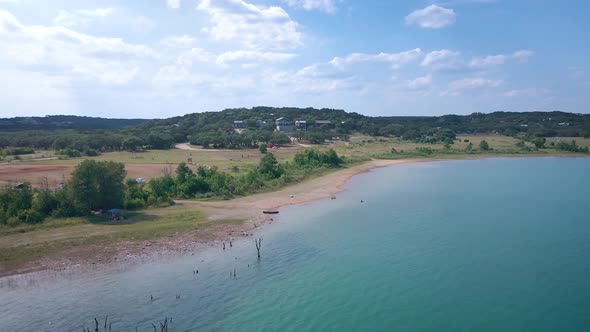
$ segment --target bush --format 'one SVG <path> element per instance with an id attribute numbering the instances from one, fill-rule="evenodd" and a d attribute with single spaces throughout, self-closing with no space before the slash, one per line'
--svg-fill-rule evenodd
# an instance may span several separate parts
<path id="1" fill-rule="evenodd" d="M 128 210 L 136 210 L 141 209 L 145 207 L 145 204 L 143 200 L 136 198 L 126 201 L 125 206 L 125 208 Z"/>
<path id="2" fill-rule="evenodd" d="M 25 212 L 24 222 L 28 224 L 37 224 L 42 222 L 44 218 L 43 215 L 38 212 L 33 210 L 30 210 Z"/>
<path id="3" fill-rule="evenodd" d="M 8 217 L 6 224 L 11 227 L 13 227 L 18 226 L 21 222 L 19 218 L 17 217 L 10 217 L 9 219 Z"/>
<path id="4" fill-rule="evenodd" d="M 84 152 L 85 155 L 88 156 L 96 156 L 100 155 L 100 152 L 98 150 L 92 149 L 86 149 Z"/>
<path id="5" fill-rule="evenodd" d="M 433 154 L 434 151 L 429 147 L 417 147 L 416 150 L 417 153 L 425 155 L 429 155 Z"/>
<path id="6" fill-rule="evenodd" d="M 479 144 L 479 146 L 480 150 L 485 151 L 490 150 L 490 148 L 488 142 L 484 140 L 482 140 Z"/>
<path id="7" fill-rule="evenodd" d="M 582 147 L 578 146 L 575 140 L 572 140 L 570 143 L 566 142 L 560 141 L 555 144 L 555 148 L 560 151 L 572 152 L 581 153 L 588 153 L 589 151 L 588 147 Z"/>
<path id="8" fill-rule="evenodd" d="M 75 149 L 69 148 L 65 148 L 67 149 L 62 149 L 57 151 L 57 154 L 60 155 L 66 156 L 72 158 L 82 157 L 81 156 L 81 152 Z"/>
<path id="9" fill-rule="evenodd" d="M 34 149 L 26 147 L 17 147 L 13 148 L 10 148 L 2 150 L 2 154 L 5 155 L 11 155 L 15 156 L 27 154 L 32 154 L 35 152 Z"/>

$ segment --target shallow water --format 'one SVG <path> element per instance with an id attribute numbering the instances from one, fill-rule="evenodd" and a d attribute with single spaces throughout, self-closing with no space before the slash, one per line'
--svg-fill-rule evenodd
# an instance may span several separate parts
<path id="1" fill-rule="evenodd" d="M 83 326 L 93 327 L 93 318 L 108 315 L 114 331 L 154 331 L 150 324 L 172 316 L 171 331 L 492 331 L 584 331 L 590 329 L 590 165 L 590 159 L 537 158 L 533 159 L 497 159 L 406 164 L 374 171 L 353 178 L 336 200 L 324 200 L 282 209 L 275 222 L 262 228 L 256 236 L 263 236 L 262 259 L 258 262 L 253 239 L 238 240 L 225 252 L 216 247 L 197 255 L 145 263 L 128 267 L 99 267 L 92 270 L 48 273 L 0 279 L 0 331 L 80 331 Z"/>

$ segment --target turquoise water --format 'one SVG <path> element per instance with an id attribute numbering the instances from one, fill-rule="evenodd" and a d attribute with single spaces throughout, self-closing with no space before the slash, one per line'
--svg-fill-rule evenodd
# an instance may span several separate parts
<path id="1" fill-rule="evenodd" d="M 258 262 L 252 238 L 237 241 L 231 249 L 212 248 L 199 255 L 148 262 L 130 267 L 100 267 L 82 272 L 43 273 L 38 275 L 0 279 L 0 331 L 80 331 L 83 325 L 91 327 L 93 318 L 109 315 L 114 331 L 154 331 L 150 324 L 173 316 L 172 331 L 590 331 L 590 159 L 541 158 L 536 159 L 497 159 L 406 164 L 374 171 L 353 178 L 336 200 L 324 200 L 282 209 L 275 222 L 262 228 L 256 236 L 263 236 L 262 259 Z"/>

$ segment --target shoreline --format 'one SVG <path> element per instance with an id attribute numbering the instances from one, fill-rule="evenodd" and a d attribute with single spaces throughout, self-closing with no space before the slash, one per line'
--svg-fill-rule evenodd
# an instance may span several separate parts
<path id="1" fill-rule="evenodd" d="M 26 262 L 22 267 L 0 272 L 0 278 L 22 275 L 46 271 L 61 271 L 73 268 L 81 268 L 109 264 L 134 264 L 170 254 L 175 255 L 197 254 L 204 248 L 216 246 L 231 239 L 251 236 L 253 232 L 268 222 L 273 223 L 272 215 L 263 214 L 262 210 L 278 210 L 284 207 L 329 198 L 342 191 L 345 184 L 354 176 L 380 168 L 412 163 L 488 159 L 493 158 L 570 157 L 555 155 L 540 155 L 519 156 L 479 156 L 448 159 L 400 159 L 396 160 L 374 159 L 364 163 L 335 171 L 274 191 L 261 193 L 223 201 L 213 201 L 209 202 L 190 200 L 178 200 L 176 205 L 195 211 L 203 211 L 211 225 L 202 230 L 191 231 L 171 236 L 164 236 L 151 240 L 135 242 L 125 241 L 113 242 L 102 245 L 69 248 Z M 223 220 L 242 220 L 238 223 L 223 224 Z"/>

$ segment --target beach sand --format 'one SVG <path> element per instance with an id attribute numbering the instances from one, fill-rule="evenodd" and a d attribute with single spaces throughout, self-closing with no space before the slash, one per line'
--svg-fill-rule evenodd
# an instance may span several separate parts
<path id="1" fill-rule="evenodd" d="M 224 201 L 207 202 L 197 201 L 176 201 L 180 204 L 193 205 L 204 209 L 209 212 L 208 217 L 213 220 L 217 220 L 243 218 L 249 219 L 257 223 L 269 219 L 269 215 L 264 215 L 261 211 L 268 210 L 277 210 L 284 206 L 297 204 L 331 197 L 342 190 L 343 185 L 351 178 L 356 175 L 369 171 L 372 169 L 400 164 L 418 162 L 422 160 L 371 160 L 371 161 L 355 166 L 336 171 L 323 176 L 305 181 L 276 191 L 251 195 L 235 199 Z"/>
<path id="2" fill-rule="evenodd" d="M 362 164 L 346 168 L 272 192 L 262 193 L 224 201 L 177 200 L 177 204 L 192 210 L 203 211 L 213 224 L 207 228 L 146 241 L 136 242 L 127 241 L 112 243 L 97 244 L 65 248 L 59 252 L 44 256 L 37 260 L 28 262 L 17 269 L 0 271 L 0 277 L 49 270 L 64 270 L 74 266 L 77 268 L 100 264 L 131 264 L 170 255 L 185 254 L 194 254 L 205 247 L 218 246 L 232 239 L 251 236 L 253 231 L 272 220 L 273 215 L 263 214 L 263 210 L 277 210 L 284 206 L 297 204 L 331 197 L 341 191 L 344 184 L 354 176 L 377 168 L 421 161 L 423 160 L 372 160 Z M 38 239 L 34 233 L 15 235 L 27 245 L 46 240 Z M 59 228 L 54 231 L 59 240 L 64 233 L 67 239 L 67 228 Z M 224 224 L 224 220 L 240 220 L 244 222 Z M 91 227 L 93 225 L 78 225 L 72 227 Z M 218 220 L 221 225 L 215 226 Z"/>

